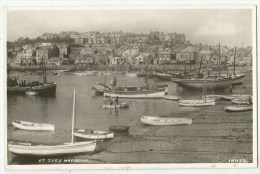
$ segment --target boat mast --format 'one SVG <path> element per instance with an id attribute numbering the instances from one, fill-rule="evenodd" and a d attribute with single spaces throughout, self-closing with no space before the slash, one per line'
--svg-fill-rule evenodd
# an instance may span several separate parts
<path id="1" fill-rule="evenodd" d="M 75 88 L 74 87 L 74 92 L 73 105 L 72 120 L 72 126 L 71 139 L 71 143 L 74 143 L 74 135 L 73 137 L 74 126 L 75 112 L 75 108 L 76 94 Z"/>
<path id="2" fill-rule="evenodd" d="M 221 67 L 220 64 L 221 65 L 220 61 L 221 57 L 220 52 L 220 42 L 219 44 L 219 63 L 218 61 L 219 65 L 219 77 L 220 77 L 221 71 Z"/>
<path id="3" fill-rule="evenodd" d="M 235 75 L 235 70 L 236 62 L 235 64 L 236 54 L 236 48 L 235 46 L 234 55 L 234 60 L 233 71 L 233 75 Z"/>

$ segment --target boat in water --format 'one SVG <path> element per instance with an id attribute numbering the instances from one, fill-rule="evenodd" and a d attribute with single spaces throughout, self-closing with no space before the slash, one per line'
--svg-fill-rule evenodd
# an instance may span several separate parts
<path id="1" fill-rule="evenodd" d="M 250 105 L 237 105 L 235 106 L 228 106 L 224 108 L 225 111 L 230 112 L 239 112 L 248 111 L 252 111 L 253 110 L 253 106 L 252 105 L 248 106 Z"/>
<path id="2" fill-rule="evenodd" d="M 206 80 L 207 85 L 207 89 L 211 90 L 222 90 L 230 88 L 232 84 L 232 78 L 230 77 L 228 78 L 210 78 Z M 202 90 L 204 85 L 204 79 L 175 79 L 175 78 L 171 80 L 173 82 L 184 88 L 186 88 L 196 90 Z"/>
<path id="3" fill-rule="evenodd" d="M 8 144 L 8 150 L 15 155 L 28 156 L 33 157 L 31 156 L 43 157 L 48 156 L 52 157 L 57 156 L 68 156 L 87 153 L 95 151 L 96 145 L 96 141 L 75 142 L 74 141 L 73 131 L 74 129 L 75 106 L 76 98 L 76 92 L 74 88 L 73 112 L 72 115 L 72 128 L 71 137 L 71 141 L 72 142 L 55 145 L 46 145 L 40 144 L 36 145 L 31 143 L 12 143 Z"/>
<path id="4" fill-rule="evenodd" d="M 222 98 L 226 100 L 241 99 L 250 99 L 251 98 L 252 100 L 252 96 L 251 95 L 239 94 L 234 94 L 232 95 L 223 95 Z"/>
<path id="5" fill-rule="evenodd" d="M 86 139 L 97 140 L 110 139 L 114 137 L 114 133 L 107 132 L 103 131 L 98 131 L 83 129 L 76 129 L 78 130 L 74 130 L 73 135 L 76 137 Z"/>
<path id="6" fill-rule="evenodd" d="M 241 98 L 235 98 L 237 99 L 232 99 L 231 102 L 235 104 L 244 105 L 249 105 L 253 104 L 252 100 L 247 98 L 243 98 L 239 99 Z"/>
<path id="7" fill-rule="evenodd" d="M 55 128 L 53 124 L 41 123 L 35 123 L 26 121 L 22 121 L 16 120 L 17 121 L 13 121 L 12 124 L 14 127 L 24 130 L 28 130 L 43 131 L 54 131 Z"/>
<path id="8" fill-rule="evenodd" d="M 103 108 L 109 109 L 124 108 L 129 108 L 129 104 L 127 102 L 124 102 L 120 103 L 118 105 L 114 104 L 110 105 L 111 104 L 105 104 L 104 103 Z"/>
<path id="9" fill-rule="evenodd" d="M 188 118 L 179 118 L 163 117 L 147 116 L 142 116 L 141 118 L 141 122 L 145 124 L 152 125 L 156 125 L 160 126 L 165 125 L 165 126 L 176 125 L 191 125 L 192 123 L 192 119 Z"/>
<path id="10" fill-rule="evenodd" d="M 147 90 L 143 89 L 145 90 L 129 91 L 118 91 L 120 90 L 114 91 L 105 91 L 104 94 L 105 97 L 110 97 L 115 98 L 117 97 L 122 98 L 139 99 L 155 99 L 164 98 L 164 97 L 166 94 L 166 89 L 151 90 Z"/>
<path id="11" fill-rule="evenodd" d="M 212 106 L 216 104 L 215 101 L 216 100 L 208 100 L 202 99 L 200 100 L 179 100 L 179 104 L 180 106 L 195 107 L 210 106 Z"/>
<path id="12" fill-rule="evenodd" d="M 109 130 L 113 132 L 127 132 L 129 130 L 129 126 L 109 126 Z"/>
<path id="13" fill-rule="evenodd" d="M 155 77 L 161 80 L 166 81 L 171 81 L 172 76 L 173 77 L 171 74 L 165 73 L 154 73 L 154 77 Z"/>

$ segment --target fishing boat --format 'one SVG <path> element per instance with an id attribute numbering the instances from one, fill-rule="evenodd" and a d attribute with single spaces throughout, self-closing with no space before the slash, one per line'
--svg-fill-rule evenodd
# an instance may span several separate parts
<path id="1" fill-rule="evenodd" d="M 234 94 L 232 95 L 223 95 L 223 97 L 222 98 L 226 100 L 241 99 L 249 99 L 253 97 L 251 95 L 239 94 Z"/>
<path id="2" fill-rule="evenodd" d="M 246 98 L 240 98 L 242 99 L 239 98 L 235 98 L 237 99 L 232 99 L 231 102 L 235 104 L 244 105 L 248 105 L 252 104 L 252 100 L 251 102 L 250 99 Z"/>
<path id="3" fill-rule="evenodd" d="M 207 85 L 207 89 L 218 90 L 222 90 L 230 88 L 232 84 L 232 78 L 230 77 L 226 78 L 210 78 L 206 80 Z M 175 83 L 184 88 L 186 88 L 196 90 L 202 90 L 204 85 L 204 79 L 180 79 L 172 78 L 172 80 L 171 81 Z"/>
<path id="4" fill-rule="evenodd" d="M 104 94 L 105 97 L 110 97 L 115 98 L 117 97 L 122 98 L 139 99 L 155 99 L 164 98 L 165 94 L 166 94 L 166 90 L 164 89 L 159 89 L 161 90 L 152 91 L 154 90 L 149 90 L 131 91 L 115 91 L 113 92 L 109 91 L 105 91 Z"/>
<path id="5" fill-rule="evenodd" d="M 248 111 L 252 111 L 253 110 L 253 106 L 251 104 L 250 106 L 246 105 L 238 105 L 236 106 L 228 106 L 224 108 L 225 111 L 230 112 L 239 112 Z"/>
<path id="6" fill-rule="evenodd" d="M 164 99 L 169 100 L 178 101 L 179 100 L 178 96 L 166 95 L 164 98 Z"/>
<path id="7" fill-rule="evenodd" d="M 145 124 L 152 125 L 158 125 L 162 126 L 163 125 L 167 126 L 172 125 L 191 125 L 192 123 L 192 119 L 188 118 L 178 118 L 162 117 L 146 116 L 142 116 L 141 118 L 141 122 Z"/>
<path id="8" fill-rule="evenodd" d="M 127 132 L 129 130 L 129 126 L 109 126 L 109 130 L 113 132 Z"/>
<path id="9" fill-rule="evenodd" d="M 14 143 L 8 144 L 8 150 L 12 153 L 17 155 L 28 156 L 34 156 L 41 157 L 48 156 L 52 157 L 57 156 L 68 156 L 91 152 L 95 151 L 96 145 L 96 141 L 78 142 L 74 142 L 74 138 L 73 134 L 74 126 L 75 108 L 76 96 L 76 92 L 74 88 L 73 112 L 72 113 L 72 128 L 71 137 L 71 141 L 72 142 L 55 145 L 41 145 L 43 144 L 38 145 L 34 145 L 31 143 Z"/>
<path id="10" fill-rule="evenodd" d="M 114 104 L 110 105 L 111 104 L 105 104 L 104 103 L 103 108 L 109 109 L 122 108 L 128 108 L 129 106 L 130 105 L 126 102 L 122 102 L 122 103 L 117 104 L 119 105 Z"/>
<path id="11" fill-rule="evenodd" d="M 44 131 L 54 131 L 54 129 L 55 129 L 53 124 L 41 123 L 35 123 L 26 121 L 22 121 L 16 120 L 17 121 L 13 121 L 12 124 L 14 127 L 25 130 L 29 130 Z"/>
<path id="12" fill-rule="evenodd" d="M 110 139 L 114 137 L 114 133 L 107 132 L 103 131 L 98 131 L 83 129 L 76 129 L 78 130 L 74 130 L 73 134 L 75 137 L 87 139 L 95 140 Z"/>

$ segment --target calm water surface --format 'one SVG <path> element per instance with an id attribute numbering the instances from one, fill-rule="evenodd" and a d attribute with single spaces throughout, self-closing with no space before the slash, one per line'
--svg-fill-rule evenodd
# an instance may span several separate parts
<path id="1" fill-rule="evenodd" d="M 98 81 L 103 82 L 105 77 L 97 75 L 85 76 L 77 76 L 72 73 L 64 73 L 60 76 L 48 75 L 48 81 L 52 81 L 57 83 L 57 91 L 55 97 L 23 96 L 8 96 L 8 114 L 7 118 L 8 124 L 8 141 L 23 141 L 50 144 L 69 142 L 71 137 L 71 121 L 73 97 L 73 89 L 76 88 L 76 108 L 75 127 L 80 128 L 107 131 L 110 125 L 121 125 L 130 126 L 129 136 L 142 135 L 143 126 L 140 122 L 140 117 L 144 115 L 152 115 L 156 116 L 163 115 L 173 115 L 177 117 L 188 117 L 194 112 L 202 110 L 206 115 L 209 111 L 212 115 L 212 108 L 215 109 L 217 114 L 219 109 L 224 108 L 211 107 L 211 110 L 206 108 L 194 108 L 180 107 L 177 102 L 160 99 L 137 100 L 135 99 L 120 99 L 120 102 L 128 102 L 130 106 L 129 109 L 103 109 L 102 105 L 106 99 L 101 96 L 95 96 L 94 91 L 90 89 L 92 85 L 96 85 Z M 55 125 L 55 132 L 39 132 L 19 130 L 10 125 L 13 120 L 21 120 L 35 122 L 51 123 Z M 201 98 L 201 92 L 195 92 L 184 90 L 178 87 L 173 82 L 169 82 L 169 95 L 177 95 L 183 98 Z M 127 81 L 127 85 L 132 86 L 140 86 L 144 85 L 144 78 L 134 77 L 128 77 L 125 75 L 118 75 L 118 85 L 123 84 Z M 252 94 L 252 80 L 249 72 L 246 76 L 246 89 L 242 89 L 240 86 L 233 89 L 233 93 L 243 94 L 242 93 Z M 35 163 L 33 162 L 19 159 L 8 153 L 9 164 L 31 163 Z M 19 74 L 21 80 L 40 80 L 40 76 L 32 75 Z M 111 80 L 113 76 L 107 76 L 107 83 Z M 230 94 L 230 91 L 222 91 L 221 94 Z M 213 94 L 210 91 L 208 93 Z"/>

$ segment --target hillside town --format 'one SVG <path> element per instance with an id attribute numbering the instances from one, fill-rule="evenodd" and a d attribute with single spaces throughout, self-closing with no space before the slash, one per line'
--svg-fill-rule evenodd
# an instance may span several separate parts
<path id="1" fill-rule="evenodd" d="M 221 65 L 233 65 L 234 57 L 234 49 L 223 45 L 207 45 L 199 43 L 191 44 L 187 39 L 184 34 L 154 31 L 147 34 L 132 33 L 119 31 L 117 32 L 107 32 L 91 31 L 83 33 L 72 31 L 62 32 L 58 34 L 50 33 L 46 33 L 34 39 L 24 38 L 20 38 L 14 42 L 7 42 L 7 59 L 9 64 L 13 66 L 31 66 L 40 65 L 43 60 L 46 62 L 47 66 L 51 66 L 74 65 L 78 66 L 95 65 L 138 65 L 143 64 L 158 65 L 181 64 L 199 64 L 203 56 L 203 62 L 207 61 L 213 66 L 219 64 L 219 59 Z M 252 47 L 248 46 L 241 46 L 236 49 L 236 66 L 252 65 Z"/>

